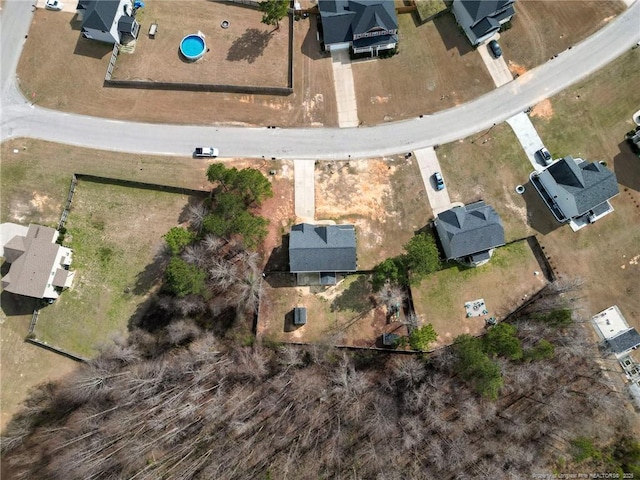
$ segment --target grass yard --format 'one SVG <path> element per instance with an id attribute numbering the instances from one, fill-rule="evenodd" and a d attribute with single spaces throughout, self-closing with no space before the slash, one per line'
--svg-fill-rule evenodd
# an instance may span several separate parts
<path id="1" fill-rule="evenodd" d="M 172 82 L 286 87 L 288 76 L 288 52 L 289 20 L 286 16 L 280 23 L 280 30 L 261 23 L 262 12 L 227 3 L 195 0 L 178 4 L 161 0 L 148 0 L 140 11 L 141 32 L 136 42 L 134 54 L 120 52 L 113 75 L 113 80 L 142 80 Z M 209 52 L 196 62 L 187 62 L 179 52 L 179 46 L 184 35 L 203 32 Z M 152 40 L 148 35 L 148 28 L 153 23 L 158 24 L 158 32 Z M 229 28 L 223 29 L 219 24 L 224 20 L 229 21 Z"/>
<path id="2" fill-rule="evenodd" d="M 527 183 L 532 167 L 509 125 L 504 123 L 491 129 L 487 134 L 481 133 L 457 142 L 440 146 L 437 153 L 449 194 L 452 202 L 462 202 L 466 204 L 479 200 L 483 200 L 497 211 L 503 221 L 507 242 L 530 235 L 534 232 L 527 224 L 527 205 L 523 197 L 515 192 L 515 186 Z"/>
<path id="3" fill-rule="evenodd" d="M 279 274 L 267 276 L 261 301 L 258 337 L 268 341 L 313 343 L 334 345 L 379 346 L 382 333 L 394 331 L 406 336 L 406 328 L 396 324 L 387 324 L 385 311 L 381 308 L 376 308 L 372 298 L 369 275 L 350 275 L 333 287 L 298 287 L 294 285 L 292 276 Z M 292 323 L 292 308 L 302 306 L 307 307 L 307 325 L 294 327 Z"/>
<path id="4" fill-rule="evenodd" d="M 516 2 L 515 6 L 516 14 L 512 20 L 512 28 L 501 34 L 500 42 L 511 71 L 520 74 L 543 63 L 553 56 L 578 43 L 603 27 L 626 9 L 622 1 L 609 0 L 605 1 L 578 0 L 568 1 L 534 1 Z"/>
<path id="5" fill-rule="evenodd" d="M 414 2 L 416 3 L 417 11 L 418 16 L 421 22 L 427 21 L 436 15 L 442 12 L 446 11 L 447 7 L 446 3 L 442 0 L 421 0 Z"/>
<path id="6" fill-rule="evenodd" d="M 431 212 L 415 159 L 405 159 L 402 155 L 383 159 L 350 161 L 346 162 L 318 162 L 316 169 L 316 220 L 330 219 L 340 223 L 351 223 L 356 225 L 358 269 L 363 270 L 370 269 L 384 259 L 400 254 L 403 246 L 413 236 L 414 232 L 424 227 L 430 218 Z"/>
<path id="7" fill-rule="evenodd" d="M 103 82 L 112 49 L 109 45 L 81 38 L 80 25 L 73 14 L 38 9 L 35 13 L 17 70 L 19 85 L 25 96 L 42 106 L 59 110 L 122 120 L 184 124 L 224 124 L 296 126 L 337 126 L 337 113 L 330 58 L 321 54 L 316 37 L 315 17 L 294 23 L 294 94 L 287 96 L 247 95 L 207 92 L 188 92 L 111 88 L 104 87 Z M 206 2 L 213 8 L 238 9 L 242 14 L 255 15 L 250 9 L 225 5 L 214 6 L 203 0 L 180 1 L 181 9 L 189 10 L 191 4 L 198 5 Z M 147 34 L 151 18 L 143 13 L 141 37 Z M 232 62 L 237 69 L 238 79 L 244 76 L 242 67 L 249 62 Z M 161 40 L 165 28 L 171 28 L 168 24 L 160 25 L 156 42 Z M 178 43 L 166 55 L 177 55 Z M 175 2 L 160 2 L 175 7 Z"/>
<path id="8" fill-rule="evenodd" d="M 418 285 L 411 289 L 416 313 L 424 324 L 431 323 L 439 336 L 434 347 L 450 344 L 455 337 L 464 333 L 474 335 L 481 333 L 484 329 L 485 317 L 466 317 L 465 303 L 482 298 L 484 299 L 489 313 L 486 317 L 495 316 L 499 321 L 523 303 L 524 299 L 540 290 L 546 283 L 542 270 L 526 241 L 520 241 L 497 249 L 489 263 L 476 268 L 465 268 L 452 264 L 444 270 L 430 275 Z M 533 272 L 540 272 L 537 276 Z"/>
<path id="9" fill-rule="evenodd" d="M 110 342 L 110 336 L 117 333 L 126 334 L 129 321 L 162 277 L 162 262 L 158 257 L 164 249 L 163 234 L 179 223 L 180 214 L 189 200 L 188 196 L 96 183 L 80 179 L 66 226 L 67 233 L 63 244 L 73 249 L 73 262 L 70 269 L 77 271 L 73 286 L 52 305 L 41 310 L 35 332 L 38 339 L 84 357 L 94 356 L 98 344 Z"/>
<path id="10" fill-rule="evenodd" d="M 444 15 L 417 27 L 412 15 L 404 14 L 398 16 L 399 28 L 398 54 L 388 59 L 357 61 L 352 64 L 359 118 L 366 125 L 398 120 L 439 111 L 464 103 L 493 89 L 493 82 L 480 57 L 472 48 L 456 24 L 452 15 Z"/>

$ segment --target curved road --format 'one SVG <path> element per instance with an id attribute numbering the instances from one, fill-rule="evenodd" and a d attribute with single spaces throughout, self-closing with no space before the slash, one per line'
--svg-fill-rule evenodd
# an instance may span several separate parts
<path id="1" fill-rule="evenodd" d="M 0 40 L 2 48 L 2 112 L 0 138 L 28 137 L 98 149 L 136 153 L 190 155 L 195 145 L 215 144 L 224 157 L 268 157 L 299 159 L 320 159 L 359 158 L 394 154 L 446 143 L 477 133 L 497 124 L 573 84 L 612 61 L 640 41 L 640 2 L 636 1 L 611 23 L 571 49 L 511 82 L 477 99 L 457 107 L 420 118 L 364 128 L 309 128 L 275 129 L 216 126 L 192 126 L 128 122 L 64 113 L 30 105 L 22 96 L 15 85 L 14 78 L 17 62 L 31 18 L 31 2 L 7 0 L 3 7 Z"/>

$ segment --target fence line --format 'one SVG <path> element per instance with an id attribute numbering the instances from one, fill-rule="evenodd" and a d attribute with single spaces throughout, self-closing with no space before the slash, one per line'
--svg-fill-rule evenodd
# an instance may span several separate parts
<path id="1" fill-rule="evenodd" d="M 75 192 L 77 184 L 77 178 L 75 174 L 72 174 L 72 178 L 70 187 L 67 199 L 58 225 L 57 230 L 63 228 L 66 223 L 70 209 L 71 205 Z"/>
<path id="2" fill-rule="evenodd" d="M 119 45 L 116 43 L 114 46 L 105 77 L 105 82 L 107 82 L 111 80 L 112 74 L 115 67 L 116 62 L 118 54 L 119 54 Z"/>
<path id="3" fill-rule="evenodd" d="M 35 328 L 39 314 L 39 309 L 35 309 L 33 313 L 32 318 L 30 323 L 28 335 L 32 335 L 35 329 Z"/>
<path id="4" fill-rule="evenodd" d="M 172 186 L 141 182 L 137 181 L 120 179 L 109 177 L 105 177 L 88 174 L 77 173 L 73 176 L 79 179 L 92 182 L 144 189 L 164 192 L 198 196 L 210 196 L 210 191 L 192 189 L 183 187 Z"/>
<path id="5" fill-rule="evenodd" d="M 121 80 L 105 79 L 105 86 L 120 88 L 127 88 L 157 90 L 192 91 L 201 92 L 220 92 L 244 94 L 258 94 L 287 96 L 293 93 L 293 86 L 281 87 L 258 86 L 217 84 L 184 83 L 172 82 L 163 82 L 136 80 Z"/>
<path id="6" fill-rule="evenodd" d="M 26 342 L 40 347 L 51 352 L 59 354 L 77 362 L 86 363 L 89 361 L 84 358 L 71 353 L 54 346 L 48 344 L 37 339 L 33 338 L 26 338 L 25 340 Z"/>

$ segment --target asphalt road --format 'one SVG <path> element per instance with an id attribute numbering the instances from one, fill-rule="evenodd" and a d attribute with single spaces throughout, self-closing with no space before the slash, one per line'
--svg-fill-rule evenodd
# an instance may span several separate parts
<path id="1" fill-rule="evenodd" d="M 2 48 L 2 106 L 0 138 L 28 137 L 86 147 L 124 152 L 181 155 L 190 155 L 195 146 L 212 144 L 219 148 L 222 157 L 256 157 L 302 159 L 368 158 L 374 156 L 395 154 L 446 143 L 480 132 L 515 115 L 542 100 L 551 96 L 599 69 L 625 52 L 640 40 L 640 2 L 636 1 L 619 17 L 584 41 L 517 79 L 477 99 L 454 108 L 416 119 L 364 128 L 313 128 L 277 129 L 232 127 L 162 125 L 116 121 L 59 112 L 32 106 L 19 94 L 12 79 L 18 57 L 31 16 L 30 2 L 6 0 L 3 7 L 0 37 Z"/>

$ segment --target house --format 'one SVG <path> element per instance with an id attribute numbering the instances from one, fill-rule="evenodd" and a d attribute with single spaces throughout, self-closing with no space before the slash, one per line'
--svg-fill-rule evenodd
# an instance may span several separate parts
<path id="1" fill-rule="evenodd" d="M 635 328 L 630 328 L 606 340 L 605 343 L 613 353 L 619 356 L 623 355 L 629 351 L 637 349 L 640 345 L 640 335 Z"/>
<path id="2" fill-rule="evenodd" d="M 336 283 L 337 273 L 350 273 L 356 271 L 356 246 L 355 229 L 353 225 L 334 225 L 318 226 L 305 223 L 291 227 L 289 242 L 289 256 L 290 272 L 297 274 L 297 284 L 302 285 L 332 285 Z"/>
<path id="3" fill-rule="evenodd" d="M 68 270 L 72 260 L 72 250 L 55 243 L 60 233 L 52 228 L 31 224 L 28 228 L 26 235 L 16 235 L 4 245 L 4 256 L 7 263 L 11 264 L 9 271 L 2 279 L 2 286 L 5 291 L 24 296 L 45 299 L 56 299 L 62 290 L 71 286 L 75 273 Z"/>
<path id="4" fill-rule="evenodd" d="M 134 17 L 134 10 L 131 0 L 79 0 L 77 7 L 78 19 L 82 21 L 81 29 L 83 37 L 112 44 L 123 44 L 126 40 L 137 38 L 140 26 Z"/>
<path id="5" fill-rule="evenodd" d="M 515 0 L 453 0 L 452 10 L 457 22 L 463 30 L 472 45 L 476 46 L 490 38 L 499 31 L 501 25 L 510 20 L 515 13 L 514 6 Z"/>
<path id="6" fill-rule="evenodd" d="M 482 201 L 478 201 L 464 206 L 456 207 L 438 214 L 434 224 L 446 260 L 454 260 L 469 266 L 477 266 L 488 262 L 495 248 L 505 244 L 505 238 L 503 224 L 497 213 L 493 208 Z"/>
<path id="7" fill-rule="evenodd" d="M 367 54 L 371 56 L 376 56 L 382 51 L 394 49 L 398 41 L 398 22 L 393 2 L 386 0 L 323 0 L 318 3 L 325 51 L 343 50 L 350 49 L 353 54 Z"/>
<path id="8" fill-rule="evenodd" d="M 533 172 L 530 178 L 532 183 L 559 222 L 591 223 L 614 210 L 608 201 L 619 193 L 618 183 L 614 172 L 605 167 L 601 162 L 587 162 L 579 158 L 577 159 L 568 156 L 558 160 L 539 173 Z"/>

